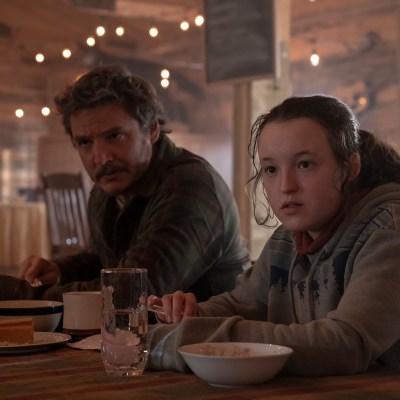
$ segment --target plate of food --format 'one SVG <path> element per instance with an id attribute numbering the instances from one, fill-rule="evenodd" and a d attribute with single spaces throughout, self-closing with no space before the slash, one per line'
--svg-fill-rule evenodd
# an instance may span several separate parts
<path id="1" fill-rule="evenodd" d="M 46 350 L 52 347 L 68 342 L 71 338 L 71 336 L 63 333 L 53 332 L 35 332 L 33 329 L 33 322 L 31 318 L 22 318 L 20 319 L 0 320 L 0 355 L 5 354 L 13 354 L 34 352 Z"/>

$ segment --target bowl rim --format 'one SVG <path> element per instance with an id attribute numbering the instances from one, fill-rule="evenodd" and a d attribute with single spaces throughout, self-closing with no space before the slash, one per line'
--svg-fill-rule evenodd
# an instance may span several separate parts
<path id="1" fill-rule="evenodd" d="M 28 316 L 48 314 L 55 314 L 63 312 L 63 303 L 58 301 L 46 300 L 7 300 L 3 301 L 0 301 L 0 316 Z M 29 304 L 33 302 L 38 302 L 38 305 Z M 44 305 L 39 305 L 41 301 Z"/>
<path id="2" fill-rule="evenodd" d="M 290 355 L 294 352 L 293 348 L 283 345 L 275 344 L 271 343 L 253 342 L 226 342 L 202 342 L 183 345 L 178 348 L 178 352 L 183 355 L 183 354 L 200 358 L 221 359 L 239 359 L 264 358 L 262 357 L 275 358 Z M 268 346 L 271 348 L 280 348 L 281 352 L 277 353 L 263 354 L 250 355 L 245 357 L 237 356 L 214 355 L 206 354 L 200 354 L 188 351 L 186 349 L 192 346 L 207 345 L 217 345 L 215 344 L 226 345 L 257 345 Z"/>

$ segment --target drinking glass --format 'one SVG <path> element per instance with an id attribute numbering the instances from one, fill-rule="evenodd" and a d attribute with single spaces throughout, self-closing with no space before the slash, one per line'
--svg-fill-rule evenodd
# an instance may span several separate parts
<path id="1" fill-rule="evenodd" d="M 148 323 L 147 308 L 147 270 L 142 268 L 110 268 L 101 270 L 102 314 L 102 321 L 101 334 L 102 338 L 101 349 L 101 354 L 106 373 L 113 376 L 135 376 L 143 373 L 147 358 L 147 343 L 146 339 Z"/>

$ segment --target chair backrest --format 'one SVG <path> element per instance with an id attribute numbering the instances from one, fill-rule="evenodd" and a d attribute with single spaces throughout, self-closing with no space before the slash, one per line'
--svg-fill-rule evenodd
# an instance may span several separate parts
<path id="1" fill-rule="evenodd" d="M 42 175 L 43 194 L 46 205 L 51 247 L 52 257 L 75 253 L 88 247 L 89 233 L 87 217 L 87 203 L 83 181 L 81 174 L 61 173 L 53 173 L 55 174 Z"/>

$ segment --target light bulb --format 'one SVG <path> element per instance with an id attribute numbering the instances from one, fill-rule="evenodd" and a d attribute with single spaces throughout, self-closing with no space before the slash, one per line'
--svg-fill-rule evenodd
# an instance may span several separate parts
<path id="1" fill-rule="evenodd" d="M 198 26 L 202 26 L 204 22 L 204 17 L 200 14 L 196 16 L 195 19 L 195 25 Z"/>
<path id="2" fill-rule="evenodd" d="M 188 30 L 190 26 L 188 22 L 186 21 L 182 21 L 180 25 L 181 30 L 186 31 Z"/>
<path id="3" fill-rule="evenodd" d="M 365 107 L 368 103 L 368 101 L 367 97 L 363 96 L 360 96 L 357 101 L 358 103 L 361 107 Z"/>
<path id="4" fill-rule="evenodd" d="M 22 109 L 18 109 L 15 111 L 15 115 L 19 118 L 22 118 L 24 115 L 24 111 Z"/>
<path id="5" fill-rule="evenodd" d="M 170 75 L 170 73 L 168 69 L 163 69 L 161 72 L 161 77 L 165 79 L 168 79 Z"/>
<path id="6" fill-rule="evenodd" d="M 88 37 L 86 40 L 87 45 L 91 47 L 93 47 L 95 45 L 96 41 L 94 37 Z"/>
<path id="7" fill-rule="evenodd" d="M 96 33 L 99 37 L 104 36 L 105 32 L 106 32 L 104 27 L 102 26 L 98 26 L 96 29 Z"/>
<path id="8" fill-rule="evenodd" d="M 169 80 L 167 79 L 162 79 L 160 83 L 163 88 L 167 88 L 169 85 Z"/>
<path id="9" fill-rule="evenodd" d="M 48 107 L 43 107 L 41 111 L 42 115 L 44 116 L 48 116 L 50 113 L 50 108 Z"/>
<path id="10" fill-rule="evenodd" d="M 36 54 L 35 58 L 38 63 L 42 63 L 43 62 L 45 58 L 43 54 L 41 53 L 37 53 L 39 54 Z"/>
<path id="11" fill-rule="evenodd" d="M 151 27 L 149 31 L 149 35 L 152 37 L 157 37 L 158 35 L 158 29 L 155 27 Z"/>
<path id="12" fill-rule="evenodd" d="M 70 49 L 66 48 L 62 51 L 62 54 L 65 59 L 66 58 L 70 58 L 72 53 L 71 53 Z"/>
<path id="13" fill-rule="evenodd" d="M 121 36 L 120 37 L 124 35 L 124 27 L 120 26 L 118 26 L 115 31 L 117 36 Z"/>
<path id="14" fill-rule="evenodd" d="M 320 58 L 317 52 L 315 51 L 313 51 L 310 57 L 310 61 L 313 67 L 314 66 L 318 66 L 319 64 Z"/>

